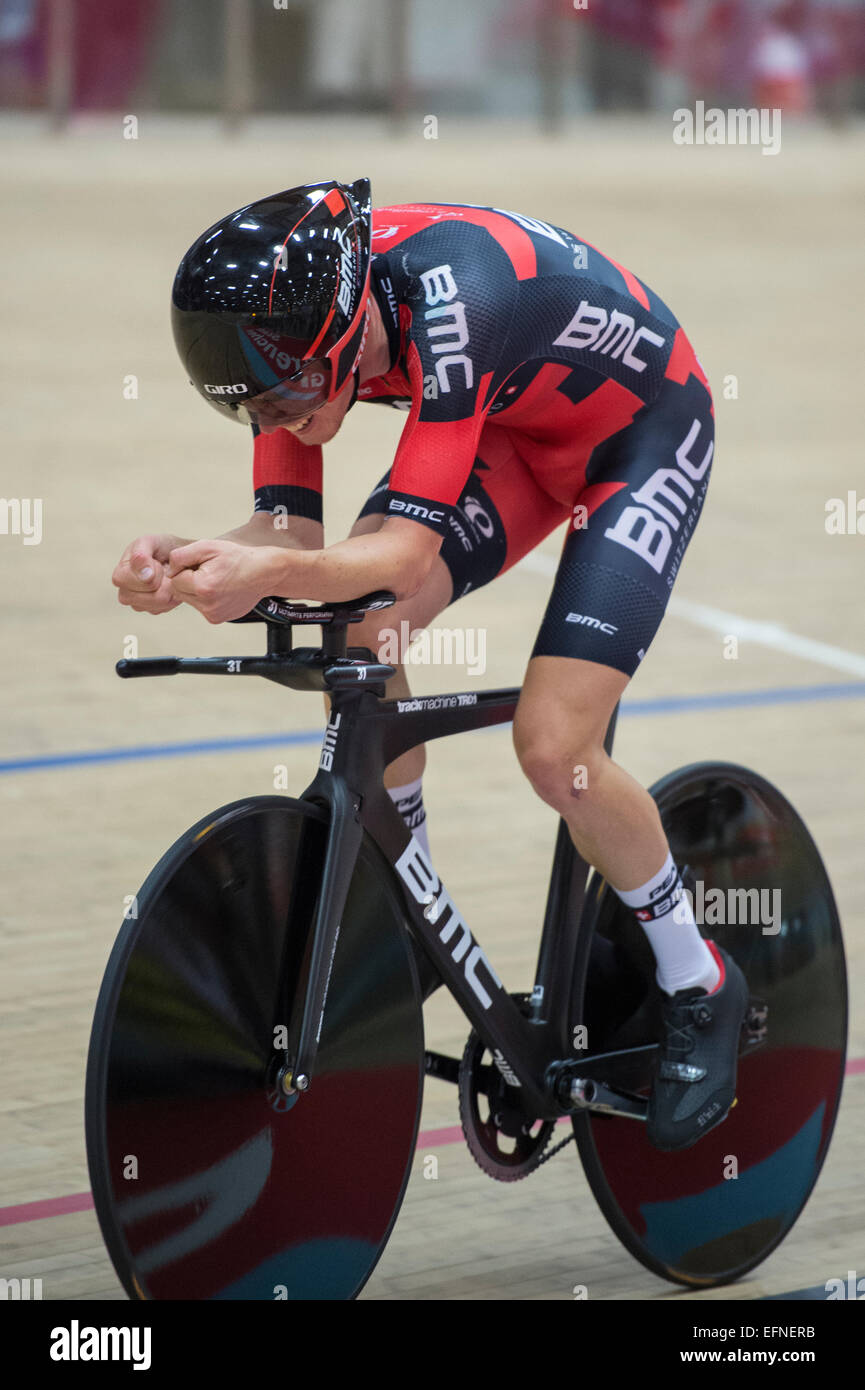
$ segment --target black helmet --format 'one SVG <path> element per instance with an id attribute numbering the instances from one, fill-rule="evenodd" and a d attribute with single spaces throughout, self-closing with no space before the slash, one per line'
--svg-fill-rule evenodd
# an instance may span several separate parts
<path id="1" fill-rule="evenodd" d="M 286 420 L 306 416 L 336 396 L 348 380 L 364 343 L 369 289 L 371 222 L 370 180 L 360 179 L 349 185 L 328 181 L 300 186 L 247 205 L 214 224 L 194 242 L 180 264 L 172 293 L 172 323 L 175 342 L 190 380 L 201 395 L 227 418 L 254 424 L 255 412 L 249 405 L 264 396 Z"/>

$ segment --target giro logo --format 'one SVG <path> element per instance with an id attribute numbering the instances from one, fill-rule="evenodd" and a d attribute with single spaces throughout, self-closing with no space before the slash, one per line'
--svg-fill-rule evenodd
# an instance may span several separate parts
<path id="1" fill-rule="evenodd" d="M 453 962 L 462 963 L 466 981 L 485 1011 L 490 1008 L 493 999 L 478 973 L 483 970 L 489 984 L 501 989 L 501 983 L 481 948 L 474 940 L 468 927 L 461 917 L 452 900 L 425 856 L 417 840 L 413 836 L 395 866 L 413 899 L 424 907 L 424 916 L 427 922 L 437 927 L 439 939 L 449 947 Z"/>
<path id="2" fill-rule="evenodd" d="M 205 384 L 204 388 L 208 393 L 216 395 L 237 394 L 246 394 L 248 389 L 246 385 L 242 383 L 236 384 L 217 385 L 213 384 Z"/>
<path id="3" fill-rule="evenodd" d="M 434 326 L 426 328 L 433 354 L 447 354 L 434 364 L 440 392 L 448 393 L 451 389 L 447 374 L 449 368 L 463 368 L 467 390 L 473 386 L 473 367 L 471 359 L 461 351 L 470 342 L 464 303 L 456 299 L 459 292 L 450 265 L 441 265 L 421 274 L 420 278 L 425 291 L 427 309 L 424 316 L 428 326 L 432 322 Z"/>
<path id="4" fill-rule="evenodd" d="M 631 315 L 614 310 L 608 315 L 606 310 L 598 306 L 592 306 L 584 298 L 569 324 L 554 341 L 554 345 L 595 352 L 621 359 L 624 365 L 639 373 L 643 373 L 648 363 L 636 355 L 635 349 L 642 340 L 659 348 L 665 345 L 666 339 L 644 327 L 637 328 Z"/>
<path id="5" fill-rule="evenodd" d="M 608 635 L 613 635 L 618 631 L 618 627 L 602 621 L 595 617 L 573 613 L 569 613 L 565 621 L 575 623 L 579 625 L 588 626 L 600 631 Z"/>

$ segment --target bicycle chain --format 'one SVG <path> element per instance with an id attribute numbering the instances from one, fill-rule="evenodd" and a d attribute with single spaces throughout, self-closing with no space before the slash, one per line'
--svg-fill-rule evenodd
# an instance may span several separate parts
<path id="1" fill-rule="evenodd" d="M 575 1135 L 573 1132 L 552 1148 L 547 1150 L 539 1159 L 537 1165 L 539 1167 L 551 1159 L 569 1144 L 575 1141 Z"/>
<path id="2" fill-rule="evenodd" d="M 473 1029 L 469 1036 L 459 1068 L 459 1107 L 463 1131 L 469 1150 L 478 1166 L 489 1176 L 501 1181 L 517 1181 L 527 1176 L 558 1153 L 575 1138 L 573 1133 L 550 1149 L 547 1147 L 552 1136 L 554 1122 L 547 1121 L 532 1142 L 528 1142 L 522 1161 L 496 1151 L 498 1146 L 490 1132 L 499 1129 L 493 1118 L 493 1104 L 488 1122 L 482 1122 L 477 1111 L 478 1089 L 477 1071 L 484 1053 L 488 1050 Z M 494 1068 L 491 1074 L 500 1096 L 508 1090 L 501 1076 L 496 1078 Z M 529 995 L 516 994 L 511 996 L 524 1010 L 528 1007 Z M 500 1132 L 512 1135 L 513 1131 L 506 1129 Z M 489 1093 L 484 1091 L 484 1095 L 490 1100 Z"/>

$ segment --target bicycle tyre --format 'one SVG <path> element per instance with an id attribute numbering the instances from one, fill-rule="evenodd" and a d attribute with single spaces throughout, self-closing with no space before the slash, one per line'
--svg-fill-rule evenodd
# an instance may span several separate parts
<path id="1" fill-rule="evenodd" d="M 828 1150 L 843 1085 L 847 1030 L 847 979 L 840 923 L 829 880 L 814 841 L 796 811 L 775 787 L 748 769 L 725 763 L 703 763 L 681 768 L 651 787 L 677 864 L 690 868 L 708 903 L 710 889 L 721 889 L 722 897 L 713 899 L 715 917 L 733 889 L 778 889 L 781 914 L 776 932 L 774 919 L 739 924 L 706 920 L 703 932 L 730 952 L 746 974 L 751 994 L 769 1007 L 766 1042 L 738 1059 L 737 1102 L 726 1120 L 686 1150 L 663 1153 L 649 1144 L 644 1125 L 630 1119 L 586 1114 L 573 1117 L 577 1146 L 591 1188 L 609 1225 L 630 1252 L 648 1269 L 673 1282 L 700 1289 L 733 1282 L 762 1262 L 788 1234 L 810 1196 Z M 575 1021 L 586 1021 L 591 1052 L 656 1042 L 661 1022 L 652 1005 L 655 962 L 644 932 L 606 883 L 596 879 L 585 923 L 588 936 L 576 972 L 572 1011 Z M 614 1014 L 624 995 L 633 1024 Z M 617 958 L 620 984 L 609 963 Z M 593 978 L 597 997 L 588 997 Z"/>
<path id="2" fill-rule="evenodd" d="M 96 1212 L 117 1274 L 131 1299 L 355 1299 L 384 1249 L 408 1183 L 419 1121 L 424 1071 L 423 1025 L 416 969 L 400 900 L 388 863 L 365 835 L 341 922 L 312 1086 L 289 1103 L 272 1084 L 279 1057 L 274 1044 L 309 937 L 327 832 L 328 815 L 313 805 L 271 795 L 234 802 L 200 820 L 168 850 L 147 878 L 109 958 L 96 1006 L 88 1058 L 85 1103 L 87 1153 Z"/>

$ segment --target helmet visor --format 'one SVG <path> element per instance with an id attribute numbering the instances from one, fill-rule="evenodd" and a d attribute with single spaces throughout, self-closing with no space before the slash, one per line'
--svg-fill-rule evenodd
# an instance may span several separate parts
<path id="1" fill-rule="evenodd" d="M 245 424 L 261 424 L 280 425 L 303 419 L 327 404 L 330 397 L 332 378 L 332 363 L 325 358 L 305 362 L 301 370 L 269 390 L 242 402 L 232 402 L 231 407 L 234 418 Z"/>

